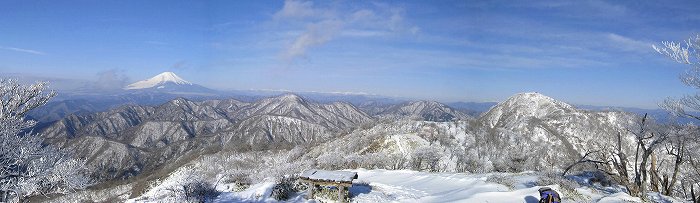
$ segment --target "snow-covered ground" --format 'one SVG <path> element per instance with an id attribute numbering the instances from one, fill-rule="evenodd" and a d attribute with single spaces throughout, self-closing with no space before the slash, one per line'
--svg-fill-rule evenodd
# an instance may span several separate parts
<path id="1" fill-rule="evenodd" d="M 589 202 L 642 202 L 637 198 L 631 197 L 623 192 L 607 193 L 584 187 L 576 189 L 578 198 L 568 198 L 558 185 L 535 185 L 538 178 L 534 173 L 506 174 L 491 173 L 485 174 L 441 173 L 431 173 L 406 170 L 352 170 L 357 172 L 360 178 L 356 181 L 369 182 L 371 190 L 352 194 L 354 202 L 484 202 L 495 203 L 500 202 L 507 203 L 520 202 L 535 203 L 539 201 L 538 188 L 545 186 L 552 188 L 560 192 L 563 198 L 570 201 Z M 512 181 L 509 185 L 505 185 L 489 181 L 489 176 L 500 175 Z"/>
<path id="2" fill-rule="evenodd" d="M 538 178 L 533 172 L 513 173 L 468 174 L 460 173 L 432 173 L 407 170 L 374 170 L 356 169 L 348 171 L 358 172 L 359 178 L 353 182 L 369 183 L 369 187 L 365 186 L 353 186 L 350 190 L 353 202 L 468 202 L 511 203 L 516 202 L 537 203 L 539 199 L 537 190 L 544 186 L 550 187 L 560 192 L 566 202 L 597 202 L 601 203 L 618 202 L 642 202 L 639 198 L 632 197 L 623 192 L 613 188 L 587 187 L 576 188 L 574 194 L 570 194 L 562 190 L 559 185 L 536 185 Z M 271 179 L 253 185 L 242 191 L 234 192 L 233 185 L 220 185 L 216 188 L 223 192 L 214 202 L 222 203 L 231 202 L 279 202 L 270 197 L 275 182 Z M 308 200 L 304 198 L 305 192 L 295 194 L 288 200 L 283 202 L 318 202 L 315 200 Z M 683 202 L 653 194 L 651 196 L 656 202 Z M 491 176 L 500 176 L 499 180 L 507 180 L 504 184 L 493 182 Z M 158 191 L 149 191 L 144 195 L 156 197 L 156 203 L 158 198 Z M 139 197 L 130 201 L 140 202 L 145 199 L 154 200 L 148 197 Z M 153 189 L 164 188 L 160 186 Z"/>
<path id="3" fill-rule="evenodd" d="M 471 175 L 455 173 L 429 173 L 404 170 L 393 171 L 381 170 L 358 170 L 359 181 L 368 182 L 372 188 L 369 192 L 365 193 L 355 194 L 354 200 L 358 202 L 538 202 L 538 197 L 537 187 L 523 188 L 511 190 L 506 186 L 497 183 L 487 182 L 488 174 L 477 174 Z"/>

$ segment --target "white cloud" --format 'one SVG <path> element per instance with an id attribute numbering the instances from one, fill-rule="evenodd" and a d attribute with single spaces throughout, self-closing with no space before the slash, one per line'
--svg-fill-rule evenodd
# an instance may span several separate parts
<path id="1" fill-rule="evenodd" d="M 128 84 L 129 78 L 125 74 L 123 70 L 113 69 L 102 71 L 97 73 L 97 79 L 92 87 L 102 90 L 114 90 L 122 88 Z"/>
<path id="2" fill-rule="evenodd" d="M 352 14 L 350 20 L 353 21 L 361 21 L 370 19 L 374 19 L 377 17 L 376 15 L 373 11 L 366 9 L 362 9 L 357 11 Z"/>
<path id="3" fill-rule="evenodd" d="M 626 51 L 631 51 L 647 53 L 647 52 L 651 52 L 652 48 L 652 43 L 637 40 L 623 36 L 613 33 L 608 33 L 607 38 L 611 41 L 615 43 L 616 47 Z"/>
<path id="4" fill-rule="evenodd" d="M 274 14 L 275 19 L 294 18 L 301 18 L 313 16 L 318 13 L 314 11 L 313 6 L 313 2 L 307 2 L 292 0 L 285 1 L 282 9 Z"/>
<path id="5" fill-rule="evenodd" d="M 0 49 L 12 51 L 27 53 L 31 54 L 40 55 L 45 55 L 46 53 L 39 51 L 35 50 L 27 49 L 18 48 L 14 47 L 0 46 Z"/>
<path id="6" fill-rule="evenodd" d="M 313 46 L 317 46 L 325 43 L 330 40 L 338 33 L 342 26 L 342 22 L 333 20 L 327 20 L 320 22 L 311 24 L 307 26 L 307 30 L 296 38 L 292 44 L 290 45 L 285 53 L 285 58 L 292 59 L 297 57 L 304 56 L 309 48 Z"/>

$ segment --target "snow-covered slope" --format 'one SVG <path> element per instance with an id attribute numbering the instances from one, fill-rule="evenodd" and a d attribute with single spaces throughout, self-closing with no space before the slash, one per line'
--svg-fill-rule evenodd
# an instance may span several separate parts
<path id="1" fill-rule="evenodd" d="M 358 178 L 350 189 L 351 202 L 364 203 L 401 202 L 466 202 L 512 203 L 516 202 L 535 203 L 539 201 L 538 189 L 542 187 L 549 187 L 559 192 L 564 202 L 596 202 L 600 203 L 619 202 L 642 202 L 639 198 L 630 196 L 615 187 L 601 187 L 594 185 L 576 185 L 571 188 L 557 184 L 543 184 L 539 180 L 546 177 L 534 172 L 512 173 L 467 174 L 461 173 L 431 173 L 408 170 L 376 170 L 356 169 L 348 171 L 357 172 Z M 222 192 L 213 202 L 223 203 L 236 202 L 318 202 L 313 200 L 306 200 L 306 190 L 291 195 L 287 201 L 278 201 L 271 197 L 275 182 L 272 178 L 258 183 L 254 184 L 242 191 L 236 191 L 236 184 L 221 184 L 216 188 Z M 189 177 L 178 173 L 174 173 L 160 184 L 153 187 L 146 193 L 140 197 L 128 200 L 127 202 L 155 202 L 172 201 L 168 188 L 174 187 L 184 178 Z M 649 193 L 650 198 L 657 202 L 680 203 L 681 201 L 654 193 Z"/>
<path id="2" fill-rule="evenodd" d="M 618 188 L 610 187 L 602 188 L 592 185 L 585 185 L 569 190 L 557 184 L 551 185 L 544 185 L 538 180 L 548 178 L 534 172 L 514 173 L 467 174 L 459 173 L 430 173 L 405 170 L 372 170 L 359 169 L 351 171 L 357 172 L 359 178 L 355 182 L 366 182 L 372 187 L 366 188 L 359 187 L 350 189 L 353 196 L 352 202 L 476 202 L 505 203 L 518 202 L 535 203 L 539 202 L 538 191 L 540 187 L 549 187 L 559 191 L 564 202 L 643 202 L 638 198 L 629 196 Z M 652 193 L 649 193 L 650 198 L 658 202 L 666 202 L 673 203 L 682 201 Z"/>
<path id="3" fill-rule="evenodd" d="M 538 187 L 526 187 L 523 185 L 512 189 L 508 186 L 493 182 L 488 182 L 488 177 L 495 174 L 471 174 L 449 173 L 429 173 L 406 170 L 391 171 L 385 170 L 368 170 L 360 169 L 354 171 L 358 172 L 358 182 L 367 182 L 371 186 L 371 190 L 365 193 L 358 192 L 353 200 L 356 202 L 495 202 L 536 202 L 539 200 L 538 195 Z M 536 180 L 538 177 L 526 177 L 522 180 Z M 553 188 L 558 189 L 555 185 Z"/>
<path id="4" fill-rule="evenodd" d="M 482 126 L 488 134 L 484 136 L 488 144 L 498 151 L 512 151 L 527 150 L 523 153 L 538 153 L 547 154 L 553 165 L 568 163 L 579 158 L 587 148 L 596 148 L 621 132 L 625 137 L 627 133 L 625 129 L 635 120 L 632 113 L 610 111 L 604 112 L 580 110 L 566 103 L 559 101 L 538 93 L 519 93 L 493 107 L 478 119 Z M 556 153 L 547 153 L 555 150 Z M 514 148 L 518 145 L 522 148 Z"/>
<path id="5" fill-rule="evenodd" d="M 191 85 L 193 84 L 181 78 L 174 73 L 172 72 L 164 72 L 162 73 L 157 75 L 149 79 L 136 82 L 129 85 L 124 88 L 127 89 L 140 89 L 151 88 L 166 84 L 167 83 L 172 83 L 180 85 Z"/>

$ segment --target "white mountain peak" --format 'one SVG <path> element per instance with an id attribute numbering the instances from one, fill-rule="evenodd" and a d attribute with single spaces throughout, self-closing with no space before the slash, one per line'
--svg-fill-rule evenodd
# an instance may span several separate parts
<path id="1" fill-rule="evenodd" d="M 552 104 L 564 107 L 565 108 L 573 108 L 570 105 L 552 98 L 550 97 L 537 92 L 526 92 L 524 93 L 519 93 L 512 96 L 505 101 L 507 102 L 521 104 L 527 103 L 528 104 L 532 105 L 533 103 L 542 104 Z"/>
<path id="2" fill-rule="evenodd" d="M 284 100 L 299 100 L 302 98 L 295 94 L 287 93 L 285 94 L 284 94 L 278 97 L 281 99 Z"/>
<path id="3" fill-rule="evenodd" d="M 127 89 L 142 89 L 155 87 L 169 82 L 181 85 L 191 85 L 193 84 L 181 78 L 174 73 L 172 72 L 163 72 L 149 79 L 136 82 L 129 85 L 124 88 Z"/>

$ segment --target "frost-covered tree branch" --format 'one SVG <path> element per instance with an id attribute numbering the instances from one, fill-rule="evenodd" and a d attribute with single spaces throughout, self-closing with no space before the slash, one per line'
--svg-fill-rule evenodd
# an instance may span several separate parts
<path id="1" fill-rule="evenodd" d="M 700 90 L 700 35 L 696 35 L 683 42 L 664 41 L 661 46 L 653 45 L 653 48 L 659 53 L 679 63 L 690 65 L 691 67 L 682 74 L 680 76 L 680 80 L 686 85 Z M 700 116 L 689 112 L 687 110 L 700 111 L 700 94 L 693 95 L 687 95 L 680 99 L 669 98 L 659 106 L 673 113 L 678 116 L 682 116 L 700 120 Z"/>
<path id="2" fill-rule="evenodd" d="M 0 79 L 0 190 L 5 195 L 0 198 L 1 202 L 13 201 L 40 194 L 63 193 L 87 187 L 90 181 L 84 174 L 85 170 L 85 161 L 71 158 L 68 154 L 50 146 L 44 146 L 40 137 L 30 130 L 37 123 L 32 120 L 25 120 L 26 113 L 46 103 L 56 94 L 52 91 L 45 94 L 46 83 L 42 82 L 31 85 L 21 85 L 16 80 L 6 79 Z"/>
<path id="3" fill-rule="evenodd" d="M 697 64 L 700 54 L 698 51 L 700 48 L 700 35 L 696 35 L 695 37 L 691 37 L 683 43 L 679 42 L 667 41 L 663 41 L 661 46 L 652 45 L 653 48 L 659 53 L 666 56 L 679 63 L 690 64 Z"/>

